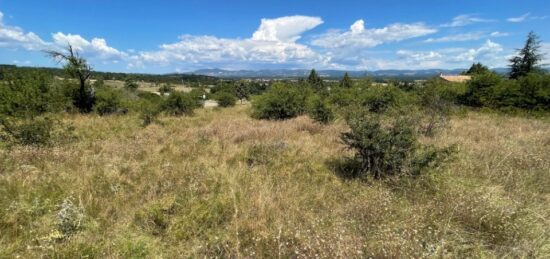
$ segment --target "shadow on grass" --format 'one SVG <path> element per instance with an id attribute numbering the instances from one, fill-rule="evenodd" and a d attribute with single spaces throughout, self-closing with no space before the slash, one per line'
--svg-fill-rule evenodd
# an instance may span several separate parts
<path id="1" fill-rule="evenodd" d="M 350 180 L 366 178 L 366 174 L 361 168 L 361 163 L 356 159 L 348 157 L 339 157 L 337 158 L 333 158 L 326 161 L 326 166 L 340 178 L 344 180 Z"/>

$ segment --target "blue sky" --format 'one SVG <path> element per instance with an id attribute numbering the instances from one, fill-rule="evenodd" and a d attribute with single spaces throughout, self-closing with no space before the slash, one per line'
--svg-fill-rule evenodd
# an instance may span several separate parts
<path id="1" fill-rule="evenodd" d="M 535 31 L 543 41 L 542 50 L 546 53 L 550 52 L 550 1 L 511 0 L 463 1 L 310 1 L 285 0 L 272 1 L 173 1 L 49 0 L 0 0 L 0 63 L 33 66 L 57 66 L 40 51 L 46 49 L 58 49 L 70 42 L 98 70 L 107 71 L 162 73 L 191 71 L 202 68 L 249 69 L 304 68 L 356 70 L 450 68 L 465 68 L 473 62 L 481 62 L 492 67 L 504 67 L 516 48 L 521 47 L 529 30 Z"/>

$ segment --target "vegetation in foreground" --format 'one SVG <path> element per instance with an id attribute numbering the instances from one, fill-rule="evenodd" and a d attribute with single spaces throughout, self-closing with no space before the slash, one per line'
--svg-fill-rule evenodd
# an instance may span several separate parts
<path id="1" fill-rule="evenodd" d="M 106 117 L 83 115 L 66 116 L 63 120 L 73 125 L 78 140 L 62 147 L 18 147 L 0 151 L 0 232 L 0 257 L 36 257 L 44 255 L 54 257 L 169 257 L 173 256 L 310 257 L 433 257 L 438 256 L 469 257 L 547 257 L 550 253 L 549 207 L 550 125 L 548 121 L 471 112 L 451 119 L 449 128 L 434 138 L 422 138 L 420 142 L 442 146 L 456 144 L 459 151 L 456 158 L 447 164 L 417 178 L 390 178 L 380 181 L 341 178 L 333 169 L 345 150 L 338 136 L 348 128 L 340 121 L 325 127 L 304 116 L 284 121 L 260 121 L 249 118 L 247 105 L 228 109 L 198 110 L 194 117 L 161 117 L 162 125 L 154 124 L 144 128 L 134 116 Z"/>

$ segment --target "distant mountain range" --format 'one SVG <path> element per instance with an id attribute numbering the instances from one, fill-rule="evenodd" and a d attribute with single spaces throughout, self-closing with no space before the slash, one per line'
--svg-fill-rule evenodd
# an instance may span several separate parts
<path id="1" fill-rule="evenodd" d="M 399 78 L 422 79 L 439 75 L 440 73 L 447 74 L 459 74 L 467 69 L 424 69 L 422 70 L 387 70 L 365 71 L 354 71 L 332 70 L 320 70 L 316 71 L 324 78 L 341 78 L 347 71 L 350 77 L 362 77 L 369 76 L 377 78 Z M 309 76 L 310 70 L 306 69 L 275 69 L 253 70 L 234 70 L 212 69 L 203 69 L 192 72 L 194 74 L 210 76 L 222 78 L 303 78 Z M 507 68 L 496 68 L 492 70 L 498 73 L 506 73 L 510 70 Z"/>

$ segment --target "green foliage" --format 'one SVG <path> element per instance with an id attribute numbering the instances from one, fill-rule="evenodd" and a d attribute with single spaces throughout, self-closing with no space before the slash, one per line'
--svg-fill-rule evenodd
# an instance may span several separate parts
<path id="1" fill-rule="evenodd" d="M 249 98 L 250 90 L 249 86 L 242 82 L 241 82 L 237 84 L 236 89 L 236 94 L 237 98 L 240 100 L 241 104 L 243 100 Z"/>
<path id="2" fill-rule="evenodd" d="M 477 107 L 486 106 L 490 107 L 493 106 L 493 87 L 501 83 L 503 80 L 500 76 L 493 72 L 486 73 L 480 74 L 473 76 L 471 80 L 467 82 L 467 89 L 464 95 L 463 99 L 464 103 L 470 106 Z"/>
<path id="3" fill-rule="evenodd" d="M 135 91 L 137 90 L 139 86 L 135 80 L 132 78 L 130 77 L 125 80 L 124 87 L 125 89 L 131 91 Z"/>
<path id="4" fill-rule="evenodd" d="M 64 65 L 64 69 L 69 76 L 79 81 L 79 89 L 72 95 L 73 99 L 73 103 L 82 113 L 88 113 L 92 111 L 95 103 L 95 94 L 93 88 L 89 86 L 88 81 L 92 74 L 92 69 L 85 59 L 81 57 L 74 51 L 70 43 L 65 51 L 46 51 L 46 53 L 56 60 L 62 62 L 66 62 Z"/>
<path id="5" fill-rule="evenodd" d="M 361 105 L 368 108 L 372 112 L 378 113 L 382 113 L 386 111 L 390 108 L 399 106 L 406 102 L 406 96 L 401 90 L 394 86 L 389 85 L 389 86 L 374 85 L 365 90 L 363 94 L 361 94 L 359 101 Z"/>
<path id="6" fill-rule="evenodd" d="M 159 92 L 161 95 L 162 96 L 172 93 L 174 90 L 173 86 L 171 84 L 167 83 L 163 84 L 159 87 Z"/>
<path id="7" fill-rule="evenodd" d="M 267 83 L 263 83 L 253 82 L 249 84 L 249 94 L 252 95 L 259 95 L 263 93 L 268 90 L 269 86 Z"/>
<path id="8" fill-rule="evenodd" d="M 516 102 L 516 106 L 523 108 L 534 109 L 543 109 L 550 110 L 550 75 L 546 74 L 534 73 L 528 73 L 525 77 L 521 77 L 518 81 L 522 99 L 520 102 Z M 510 91 L 514 96 L 518 96 L 515 88 Z M 500 97 L 500 99 L 505 99 L 505 97 Z"/>
<path id="9" fill-rule="evenodd" d="M 142 126 L 145 127 L 153 123 L 157 122 L 159 113 L 162 111 L 160 103 L 155 102 L 153 101 L 145 100 L 141 100 L 140 103 L 140 113 L 139 118 L 140 118 L 142 122 Z"/>
<path id="10" fill-rule="evenodd" d="M 312 93 L 306 89 L 292 85 L 280 84 L 274 84 L 271 89 L 254 100 L 252 104 L 253 113 L 253 117 L 260 119 L 281 120 L 293 118 L 304 113 L 305 111 L 307 96 L 311 95 Z"/>
<path id="11" fill-rule="evenodd" d="M 510 76 L 511 79 L 517 79 L 524 76 L 528 75 L 530 73 L 540 71 L 539 63 L 543 59 L 543 55 L 540 51 L 540 42 L 539 37 L 532 31 L 528 35 L 524 47 L 518 51 L 518 55 L 510 59 L 510 69 L 511 67 Z"/>
<path id="12" fill-rule="evenodd" d="M 412 122 L 403 118 L 391 119 L 384 119 L 382 116 L 362 113 L 358 113 L 351 117 L 348 121 L 350 132 L 343 133 L 341 137 L 343 143 L 350 149 L 355 151 L 355 156 L 351 163 L 353 165 L 347 176 L 352 177 L 359 177 L 369 173 L 376 179 L 387 176 L 410 175 L 418 175 L 423 172 L 426 168 L 437 166 L 446 156 L 447 151 L 439 151 L 434 149 L 421 146 L 417 140 Z M 425 149 L 429 150 L 424 152 L 417 152 Z"/>
<path id="13" fill-rule="evenodd" d="M 482 74 L 486 73 L 491 72 L 487 66 L 485 66 L 478 62 L 473 64 L 472 65 L 468 70 L 463 72 L 462 74 L 465 75 L 475 75 Z"/>
<path id="14" fill-rule="evenodd" d="M 44 74 L 35 72 L 26 74 L 17 74 L 11 71 L 5 71 L 4 80 L 0 82 L 0 114 L 5 116 L 20 117 L 30 117 L 49 112 L 55 112 L 59 110 L 67 104 L 68 100 L 62 96 L 60 88 L 53 88 L 51 79 Z"/>
<path id="15" fill-rule="evenodd" d="M 11 145 L 15 144 L 17 145 L 40 146 L 46 146 L 52 144 L 52 132 L 54 129 L 54 121 L 47 117 L 36 117 L 31 120 L 27 119 L 15 120 L 11 120 L 4 118 L 0 118 L 0 126 L 2 130 L 2 134 L 0 134 L 0 139 Z"/>
<path id="16" fill-rule="evenodd" d="M 307 81 L 311 87 L 312 87 L 315 92 L 322 92 L 325 90 L 326 90 L 324 83 L 324 82 L 320 76 L 319 76 L 315 70 L 316 69 L 312 69 L 309 76 L 308 77 Z"/>
<path id="17" fill-rule="evenodd" d="M 347 72 L 346 72 L 344 76 L 340 82 L 339 86 L 343 88 L 349 88 L 353 87 L 353 82 L 349 76 Z"/>
<path id="18" fill-rule="evenodd" d="M 120 91 L 109 88 L 104 87 L 98 89 L 96 93 L 96 104 L 94 108 L 97 113 L 102 116 L 111 114 L 116 113 L 124 113 L 128 110 L 121 107 L 121 101 L 122 97 Z"/>
<path id="19" fill-rule="evenodd" d="M 177 116 L 186 115 L 192 115 L 194 110 L 200 106 L 197 100 L 193 99 L 191 95 L 186 93 L 178 92 L 174 92 L 165 100 L 162 106 L 163 110 L 169 114 Z"/>
<path id="20" fill-rule="evenodd" d="M 227 92 L 219 92 L 215 95 L 215 99 L 220 107 L 231 107 L 235 105 L 236 101 L 237 98 L 232 94 Z"/>
<path id="21" fill-rule="evenodd" d="M 307 111 L 310 117 L 316 121 L 321 123 L 323 124 L 327 124 L 330 122 L 334 119 L 334 114 L 331 107 L 329 103 L 318 96 L 316 95 L 315 95 L 310 98 L 309 99 L 307 105 Z"/>

